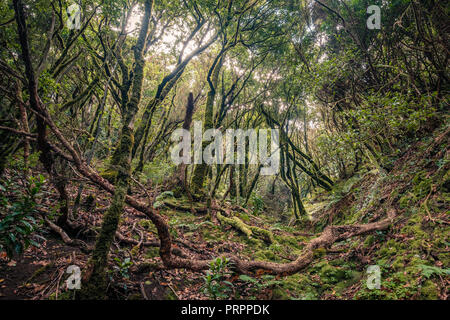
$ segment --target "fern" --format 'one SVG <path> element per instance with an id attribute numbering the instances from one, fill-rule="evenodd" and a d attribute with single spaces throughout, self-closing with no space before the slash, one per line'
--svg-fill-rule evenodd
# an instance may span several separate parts
<path id="1" fill-rule="evenodd" d="M 419 265 L 420 270 L 421 268 L 422 274 L 422 275 L 428 279 L 434 275 L 442 276 L 446 276 L 450 275 L 450 269 L 444 269 L 433 266 L 421 265 Z"/>

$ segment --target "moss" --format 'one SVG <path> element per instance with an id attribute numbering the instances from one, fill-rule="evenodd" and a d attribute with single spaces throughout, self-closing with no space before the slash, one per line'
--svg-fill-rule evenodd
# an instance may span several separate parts
<path id="1" fill-rule="evenodd" d="M 107 287 L 106 272 L 107 261 L 110 248 L 120 221 L 120 217 L 122 213 L 129 183 L 130 167 L 130 156 L 133 143 L 133 136 L 132 129 L 127 126 L 123 126 L 119 147 L 117 148 L 113 157 L 113 164 L 118 171 L 115 181 L 115 190 L 111 204 L 109 208 L 104 215 L 101 229 L 96 241 L 94 250 L 89 260 L 84 276 L 85 282 L 77 295 L 78 299 L 104 299 Z"/>
<path id="2" fill-rule="evenodd" d="M 139 223 L 139 225 L 143 227 L 146 231 L 155 232 L 155 233 L 157 232 L 156 228 L 153 223 L 149 220 L 141 220 Z"/>
<path id="3" fill-rule="evenodd" d="M 424 197 L 429 193 L 431 189 L 432 179 L 428 177 L 425 171 L 419 171 L 412 180 L 413 184 L 414 184 L 413 189 L 414 194 L 419 198 L 423 198 Z"/>
<path id="4" fill-rule="evenodd" d="M 136 269 L 136 273 L 148 273 L 152 271 L 157 269 L 158 268 L 158 264 L 157 263 L 145 262 L 146 263 L 142 263 L 138 265 L 137 265 Z"/>
<path id="5" fill-rule="evenodd" d="M 73 300 L 73 291 L 67 291 L 59 293 L 57 299 L 56 298 L 56 292 L 52 293 L 48 298 L 48 300 Z"/>
<path id="6" fill-rule="evenodd" d="M 406 259 L 407 258 L 402 255 L 398 256 L 397 256 L 395 260 L 394 260 L 392 264 L 392 268 L 397 271 L 403 270 L 405 267 Z"/>
<path id="7" fill-rule="evenodd" d="M 447 171 L 442 171 L 446 173 L 441 175 L 443 177 L 439 180 L 441 181 L 440 184 L 441 187 L 443 192 L 449 193 L 450 191 L 450 170 L 445 170 Z"/>
<path id="8" fill-rule="evenodd" d="M 326 250 L 325 248 L 318 248 L 313 251 L 313 257 L 315 258 L 319 258 L 325 256 L 327 251 Z"/>
<path id="9" fill-rule="evenodd" d="M 272 290 L 272 299 L 275 300 L 288 300 L 289 298 L 289 297 L 288 293 L 284 289 L 280 287 L 277 287 Z"/>
<path id="10" fill-rule="evenodd" d="M 110 168 L 105 169 L 104 171 L 100 172 L 100 176 L 107 180 L 111 183 L 114 183 L 116 177 L 118 173 L 118 171 L 110 167 Z"/>
<path id="11" fill-rule="evenodd" d="M 433 282 L 431 280 L 427 280 L 422 286 L 420 290 L 420 297 L 421 299 L 430 300 L 437 300 L 439 297 L 439 289 L 437 285 Z"/>
<path id="12" fill-rule="evenodd" d="M 246 235 L 246 237 L 250 240 L 251 244 L 257 244 L 257 242 L 251 240 L 256 240 L 252 237 L 257 237 L 267 242 L 272 243 L 275 241 L 272 232 L 255 226 L 251 226 L 246 224 L 240 219 L 236 217 L 229 218 L 224 216 L 218 211 L 217 217 L 220 222 L 224 224 L 229 224 L 242 233 Z"/>
<path id="13" fill-rule="evenodd" d="M 175 198 L 181 198 L 185 193 L 185 191 L 183 187 L 181 186 L 177 186 L 173 188 L 172 187 L 172 191 Z"/>
<path id="14" fill-rule="evenodd" d="M 363 244 L 364 249 L 365 248 L 368 248 L 373 245 L 373 244 L 375 241 L 375 237 L 372 235 L 368 235 Z"/>
<path id="15" fill-rule="evenodd" d="M 319 274 L 320 276 L 322 281 L 329 284 L 334 284 L 346 279 L 350 278 L 349 274 L 346 270 L 342 268 L 334 267 L 328 264 L 325 264 L 320 270 Z"/>
<path id="16" fill-rule="evenodd" d="M 292 299 L 311 300 L 315 300 L 319 298 L 320 294 L 319 290 L 321 286 L 310 279 L 307 275 L 303 274 L 294 274 L 296 275 L 289 276 L 284 279 L 282 283 L 275 285 L 272 291 L 272 300 L 288 300 Z"/>
<path id="17" fill-rule="evenodd" d="M 304 246 L 300 243 L 306 239 L 303 237 L 298 237 L 286 235 L 281 235 L 279 236 L 275 236 L 275 239 L 280 243 L 284 245 L 288 245 L 289 247 L 293 247 L 298 249 L 303 247 Z"/>
<path id="18" fill-rule="evenodd" d="M 417 201 L 417 199 L 415 195 L 409 192 L 408 193 L 400 198 L 398 202 L 401 209 L 404 209 L 410 207 L 412 203 Z"/>
<path id="19" fill-rule="evenodd" d="M 261 259 L 261 260 L 265 260 L 268 259 L 273 261 L 278 259 L 276 258 L 278 258 L 272 250 L 269 250 L 265 249 L 267 250 L 262 250 L 258 251 L 255 253 L 255 257 Z"/>
<path id="20" fill-rule="evenodd" d="M 173 208 L 177 210 L 185 211 L 189 211 L 189 212 L 193 209 L 200 212 L 205 211 L 205 207 L 201 202 L 197 202 L 191 203 L 188 199 L 182 198 L 168 198 L 160 201 L 170 208 Z"/>
<path id="21" fill-rule="evenodd" d="M 248 214 L 244 213 L 240 213 L 239 216 L 242 220 L 248 222 L 250 221 L 250 216 L 249 218 Z"/>
<path id="22" fill-rule="evenodd" d="M 165 301 L 166 300 L 178 300 L 177 296 L 175 294 L 172 290 L 168 289 L 166 289 Z"/>
<path id="23" fill-rule="evenodd" d="M 253 234 L 251 230 L 243 221 L 236 217 L 230 218 L 228 218 L 224 216 L 219 212 L 218 211 L 217 216 L 218 220 L 222 223 L 231 225 L 232 226 L 244 234 L 249 238 L 251 238 L 252 234 Z"/>
<path id="24" fill-rule="evenodd" d="M 146 250 L 146 254 L 145 254 L 147 258 L 150 258 L 159 257 L 159 248 L 157 247 L 151 247 Z"/>
<path id="25" fill-rule="evenodd" d="M 130 253 L 132 257 L 136 257 L 138 254 L 140 249 L 140 245 L 135 245 L 130 251 Z"/>
<path id="26" fill-rule="evenodd" d="M 271 244 L 272 243 L 276 242 L 275 241 L 273 234 L 271 231 L 254 226 L 249 226 L 254 235 L 255 235 L 261 238 L 265 241 Z"/>

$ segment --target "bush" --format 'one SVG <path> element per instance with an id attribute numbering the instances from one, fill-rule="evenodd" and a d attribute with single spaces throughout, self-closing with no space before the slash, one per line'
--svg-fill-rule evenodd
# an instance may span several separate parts
<path id="1" fill-rule="evenodd" d="M 11 179 L 5 179 L 0 182 L 0 204 L 1 208 L 0 213 L 0 248 L 6 251 L 7 255 L 11 258 L 16 254 L 22 254 L 25 249 L 31 245 L 40 246 L 31 238 L 38 225 L 35 218 L 37 211 L 38 205 L 35 198 L 38 196 L 45 181 L 43 175 L 36 176 L 38 177 L 31 176 L 24 181 L 25 192 Z"/>

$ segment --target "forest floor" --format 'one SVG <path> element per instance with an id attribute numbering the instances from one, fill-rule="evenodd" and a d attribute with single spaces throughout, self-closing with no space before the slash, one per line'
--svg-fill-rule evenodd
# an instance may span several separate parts
<path id="1" fill-rule="evenodd" d="M 230 225 L 219 223 L 214 209 L 209 216 L 202 211 L 206 205 L 195 203 L 196 214 L 182 208 L 190 206 L 188 199 L 175 199 L 170 193 L 151 191 L 149 196 L 158 201 L 159 213 L 165 217 L 170 226 L 175 248 L 184 256 L 195 259 L 213 259 L 225 253 L 234 253 L 242 258 L 263 260 L 283 263 L 295 260 L 307 243 L 321 233 L 326 225 L 336 225 L 373 222 L 385 217 L 389 209 L 394 209 L 400 219 L 386 230 L 359 236 L 335 243 L 331 247 L 316 249 L 314 262 L 297 274 L 285 277 L 259 274 L 255 278 L 233 274 L 224 274 L 219 282 L 228 298 L 235 299 L 448 299 L 450 286 L 449 193 L 450 189 L 449 128 L 440 129 L 433 135 L 411 144 L 393 163 L 393 168 L 387 175 L 381 170 L 363 170 L 336 185 L 331 192 L 317 194 L 309 198 L 306 206 L 312 219 L 299 225 L 288 226 L 278 213 L 267 211 L 256 213 L 250 208 L 244 209 L 227 202 L 216 204 L 222 214 L 237 217 L 246 224 L 256 226 L 272 232 L 274 241 L 245 235 Z M 204 290 L 206 272 L 192 272 L 188 270 L 163 270 L 156 242 L 158 238 L 153 224 L 143 215 L 127 206 L 120 225 L 121 238 L 117 237 L 111 251 L 108 275 L 110 279 L 108 294 L 112 299 L 207 299 L 211 297 Z M 77 265 L 83 270 L 89 255 L 78 248 L 64 244 L 57 234 L 43 227 L 37 239 L 41 247 L 29 247 L 20 258 L 9 260 L 4 253 L 0 253 L 0 299 L 71 299 L 74 292 L 67 289 L 65 282 L 69 275 L 66 271 L 69 265 Z M 77 236 L 91 246 L 95 244 L 95 236 L 100 227 L 102 216 L 109 204 L 110 195 L 86 184 L 77 220 L 89 228 Z M 381 289 L 368 289 L 366 285 L 368 265 L 378 265 L 381 270 Z M 57 194 L 48 186 L 48 195 L 43 202 L 52 212 L 57 210 Z M 74 185 L 70 191 L 73 199 L 78 189 Z M 142 193 L 141 200 L 148 201 L 147 194 Z M 135 197 L 141 191 L 133 188 Z"/>

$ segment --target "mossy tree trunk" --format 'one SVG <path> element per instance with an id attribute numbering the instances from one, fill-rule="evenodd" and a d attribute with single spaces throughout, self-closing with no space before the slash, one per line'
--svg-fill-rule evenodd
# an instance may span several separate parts
<path id="1" fill-rule="evenodd" d="M 130 99 L 122 111 L 122 118 L 123 124 L 118 147 L 114 152 L 111 164 L 114 171 L 113 179 L 115 186 L 115 192 L 110 206 L 104 216 L 101 229 L 96 241 L 95 247 L 86 269 L 83 275 L 83 286 L 78 297 L 81 299 L 95 299 L 104 298 L 107 286 L 106 277 L 106 269 L 109 251 L 119 224 L 120 219 L 123 209 L 128 188 L 131 171 L 131 157 L 132 147 L 134 143 L 134 133 L 132 127 L 133 120 L 138 110 L 141 94 L 143 80 L 144 64 L 143 53 L 148 32 L 152 9 L 153 4 L 152 0 L 145 1 L 145 12 L 142 20 L 141 29 L 134 50 L 134 65 Z"/>
<path id="2" fill-rule="evenodd" d="M 219 74 L 222 65 L 223 57 L 223 51 L 221 51 L 214 61 L 208 73 L 207 79 L 209 84 L 209 90 L 207 95 L 207 99 L 205 107 L 205 113 L 203 125 L 203 132 L 214 127 L 214 101 L 216 94 L 216 90 L 218 82 Z M 203 191 L 203 187 L 204 183 L 208 170 L 208 165 L 202 163 L 195 166 L 191 183 L 191 189 L 194 195 L 201 194 Z M 204 141 L 202 143 L 202 149 L 203 151 L 210 142 Z"/>
<path id="3" fill-rule="evenodd" d="M 307 214 L 302 202 L 299 190 L 299 186 L 297 181 L 297 177 L 295 169 L 295 166 L 293 166 L 288 156 L 289 154 L 289 150 L 282 150 L 280 160 L 281 169 L 280 171 L 282 179 L 289 188 L 291 192 L 291 199 L 292 197 L 294 215 L 296 220 L 299 221 L 301 217 Z"/>
<path id="4" fill-rule="evenodd" d="M 103 299 L 107 289 L 106 274 L 106 269 L 109 251 L 119 224 L 120 217 L 123 209 L 129 183 L 130 171 L 130 161 L 131 149 L 133 142 L 133 134 L 130 127 L 124 126 L 122 131 L 120 144 L 116 153 L 117 157 L 118 167 L 119 167 L 115 183 L 115 190 L 111 205 L 104 216 L 100 232 L 97 238 L 94 251 L 88 263 L 88 266 L 83 276 L 83 286 L 78 297 L 81 299 Z"/>

